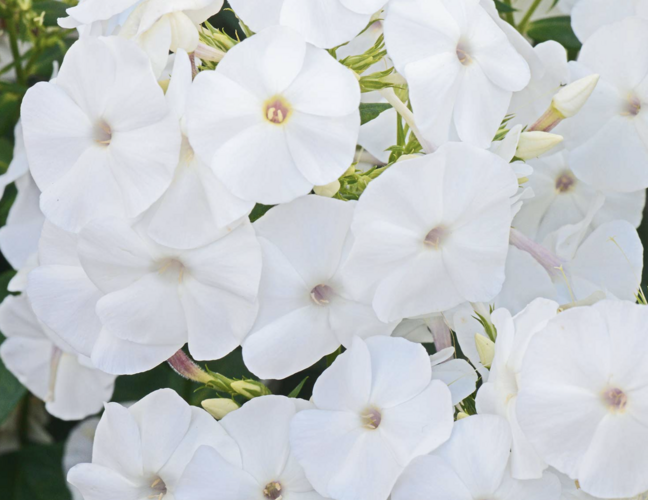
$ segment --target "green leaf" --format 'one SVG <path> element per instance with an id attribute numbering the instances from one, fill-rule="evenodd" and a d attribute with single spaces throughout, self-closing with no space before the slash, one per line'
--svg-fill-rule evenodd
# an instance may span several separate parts
<path id="1" fill-rule="evenodd" d="M 268 205 L 256 204 L 249 216 L 251 222 L 254 222 L 263 216 L 269 210 L 273 207 L 272 205 Z"/>
<path id="2" fill-rule="evenodd" d="M 71 496 L 62 469 L 63 443 L 55 445 L 33 445 L 18 451 L 0 456 L 0 491 L 3 499 L 12 500 L 70 500 Z"/>
<path id="3" fill-rule="evenodd" d="M 550 40 L 554 40 L 563 45 L 566 49 L 579 50 L 582 45 L 574 33 L 571 27 L 571 20 L 569 16 L 561 16 L 537 20 L 530 23 L 526 33 L 531 38 L 537 43 L 544 42 Z"/>
<path id="4" fill-rule="evenodd" d="M 310 377 L 306 376 L 295 388 L 294 390 L 289 393 L 288 397 L 291 398 L 297 398 L 302 390 L 304 385 L 308 379 Z"/>
<path id="5" fill-rule="evenodd" d="M 61 17 L 67 17 L 66 9 L 70 6 L 58 0 L 34 0 L 33 5 L 33 10 L 38 13 L 45 12 L 43 24 L 46 26 L 58 26 L 57 19 Z"/>
<path id="6" fill-rule="evenodd" d="M 12 412 L 20 401 L 27 391 L 22 385 L 5 366 L 3 362 L 0 359 L 0 424 L 2 424 Z"/>
<path id="7" fill-rule="evenodd" d="M 507 4 L 499 0 L 495 0 L 495 4 L 497 9 L 499 13 L 510 13 L 515 12 L 518 10 Z"/>
<path id="8" fill-rule="evenodd" d="M 389 103 L 360 103 L 361 124 L 367 123 L 378 117 L 381 113 L 392 107 Z"/>

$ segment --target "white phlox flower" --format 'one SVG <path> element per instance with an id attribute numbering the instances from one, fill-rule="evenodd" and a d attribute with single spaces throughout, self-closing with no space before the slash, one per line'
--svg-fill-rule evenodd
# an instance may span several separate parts
<path id="1" fill-rule="evenodd" d="M 515 252 L 509 252 L 508 274 L 513 280 L 504 284 L 498 306 L 507 307 L 505 296 L 516 302 L 516 293 L 527 293 L 534 289 L 536 295 L 556 300 L 562 305 L 585 299 L 594 293 L 603 293 L 609 297 L 632 301 L 640 284 L 643 265 L 643 247 L 636 230 L 629 222 L 618 220 L 602 224 L 594 230 L 590 229 L 593 218 L 603 203 L 603 196 L 598 196 L 581 222 L 563 227 L 547 236 L 542 244 L 538 244 L 515 229 L 511 231 L 511 244 L 526 255 Z M 529 260 L 530 255 L 539 266 Z M 555 287 L 552 293 L 550 282 Z M 519 278 L 526 275 L 526 281 Z M 541 265 L 545 273 L 540 270 Z"/>
<path id="2" fill-rule="evenodd" d="M 639 17 L 648 20 L 648 2 L 645 0 L 618 0 L 612 3 L 604 0 L 578 0 L 575 4 L 571 12 L 571 21 L 573 30 L 582 43 L 584 42 L 603 26 L 609 25 L 628 18 Z"/>
<path id="3" fill-rule="evenodd" d="M 303 35 L 309 43 L 322 48 L 331 48 L 339 46 L 351 40 L 367 27 L 373 15 L 379 12 L 388 0 L 318 0 L 312 1 L 290 0 L 232 0 L 230 3 L 237 14 L 248 27 L 254 31 L 258 32 L 272 26 L 280 25 L 295 29 Z"/>
<path id="4" fill-rule="evenodd" d="M 522 365 L 520 389 L 517 399 L 517 415 L 520 426 L 533 447 L 546 462 L 578 482 L 583 491 L 598 497 L 609 498 L 631 497 L 648 490 L 648 477 L 643 472 L 648 466 L 645 450 L 648 440 L 648 392 L 645 384 L 648 366 L 645 331 L 648 309 L 630 302 L 605 300 L 590 307 L 578 307 L 561 313 L 531 339 Z"/>
<path id="5" fill-rule="evenodd" d="M 186 343 L 193 357 L 200 360 L 220 359 L 237 347 L 254 322 L 258 306 L 256 300 L 261 271 L 261 251 L 250 222 L 243 223 L 221 238 L 205 246 L 190 250 L 176 250 L 154 243 L 139 229 L 124 219 L 109 218 L 97 221 L 85 227 L 79 236 L 78 249 L 79 259 L 88 277 L 104 295 L 96 302 L 96 312 L 102 327 L 92 347 L 92 358 L 96 365 L 109 373 L 124 374 L 145 371 L 167 360 Z"/>
<path id="6" fill-rule="evenodd" d="M 454 358 L 455 350 L 451 346 L 438 352 L 430 357 L 432 369 L 432 379 L 444 382 L 450 390 L 452 398 L 452 404 L 457 405 L 469 396 L 475 391 L 478 378 L 476 371 L 466 360 Z"/>
<path id="7" fill-rule="evenodd" d="M 74 428 L 70 433 L 65 443 L 63 455 L 63 469 L 65 476 L 75 466 L 82 463 L 88 463 L 92 462 L 92 452 L 96 430 L 100 419 L 99 417 L 92 417 L 83 421 Z M 73 500 L 83 500 L 83 496 L 80 491 L 69 483 L 67 483 Z"/>
<path id="8" fill-rule="evenodd" d="M 392 0 L 387 7 L 385 17 L 385 38 L 388 52 L 398 71 L 406 78 L 417 123 L 428 141 L 437 146 L 448 141 L 453 130 L 461 140 L 484 148 L 488 147 L 508 109 L 513 91 L 521 91 L 530 81 L 529 65 L 513 46 L 500 26 L 480 4 L 478 0 Z"/>
<path id="9" fill-rule="evenodd" d="M 185 111 L 187 98 L 192 90 L 192 70 L 188 55 L 181 49 L 176 52 L 171 80 L 165 95 L 170 107 L 180 121 L 183 135 L 179 161 L 171 184 L 159 200 L 144 214 L 142 223 L 146 225 L 148 235 L 157 242 L 168 247 L 187 249 L 206 245 L 232 230 L 234 226 L 252 210 L 254 203 L 242 200 L 232 195 L 218 179 L 210 168 L 194 152 L 186 136 Z"/>
<path id="10" fill-rule="evenodd" d="M 112 0 L 108 2 L 101 0 L 83 0 L 76 6 L 67 9 L 68 17 L 59 19 L 59 25 L 65 28 L 78 28 L 82 35 L 98 36 L 115 35 L 136 41 L 149 58 L 155 74 L 159 76 L 166 65 L 170 51 L 175 52 L 180 49 L 194 53 L 199 43 L 199 25 L 220 11 L 223 5 L 224 0 Z"/>
<path id="11" fill-rule="evenodd" d="M 544 70 L 539 77 L 533 76 L 527 86 L 518 92 L 514 92 L 507 113 L 514 116 L 509 123 L 530 126 L 545 112 L 551 103 L 553 97 L 561 87 L 569 83 L 570 74 L 567 59 L 567 53 L 564 47 L 555 41 L 549 41 L 536 45 L 533 50 L 543 65 Z"/>
<path id="12" fill-rule="evenodd" d="M 22 118 L 24 137 L 31 173 L 42 192 L 40 206 L 47 219 L 66 230 L 78 232 L 86 223 L 103 216 L 137 216 L 158 199 L 171 182 L 178 158 L 181 138 L 177 119 L 169 109 L 144 55 L 133 42 L 112 38 L 85 38 L 76 42 L 66 55 L 55 82 L 37 84 L 27 92 L 22 105 Z"/>
<path id="13" fill-rule="evenodd" d="M 17 296 L 7 296 L 0 307 L 0 329 L 7 339 L 0 347 L 0 356 L 5 366 L 36 396 L 45 402 L 47 411 L 58 418 L 66 420 L 79 420 L 100 411 L 104 402 L 111 398 L 114 386 L 115 377 L 97 370 L 87 358 L 77 355 L 72 348 L 56 335 L 41 324 L 34 314 L 26 295 Z"/>
<path id="14" fill-rule="evenodd" d="M 322 186 L 334 181 L 346 171 L 353 162 L 360 123 L 359 111 L 360 89 L 354 74 L 324 51 L 309 44 L 293 29 L 282 27 L 273 27 L 245 40 L 231 49 L 214 71 L 203 71 L 196 77 L 187 104 L 187 124 L 189 141 L 196 152 L 233 194 L 243 199 L 266 204 L 284 203 L 309 193 L 314 186 Z"/>
<path id="15" fill-rule="evenodd" d="M 424 348 L 404 339 L 385 337 L 372 337 L 364 341 L 356 337 L 350 349 L 339 356 L 331 366 L 318 378 L 314 388 L 312 402 L 316 408 L 299 412 L 291 422 L 290 439 L 293 452 L 316 491 L 324 496 L 342 500 L 386 500 L 400 474 L 413 458 L 430 452 L 448 439 L 452 428 L 453 412 L 450 390 L 440 380 L 431 380 L 432 372 L 430 360 Z"/>
<path id="16" fill-rule="evenodd" d="M 520 428 L 517 420 L 516 401 L 519 388 L 519 380 L 523 359 L 530 341 L 534 335 L 545 327 L 548 321 L 557 315 L 559 306 L 556 302 L 540 298 L 532 302 L 522 311 L 514 316 L 508 311 L 502 308 L 495 310 L 490 317 L 497 330 L 497 338 L 495 344 L 495 352 L 490 371 L 488 382 L 482 385 L 477 394 L 476 404 L 478 413 L 498 415 L 507 419 L 511 427 L 512 437 L 511 460 L 511 473 L 515 478 L 523 480 L 540 478 L 547 466 L 539 457 Z"/>
<path id="17" fill-rule="evenodd" d="M 251 332 L 244 342 L 243 355 L 247 367 L 260 378 L 284 378 L 307 368 L 342 345 L 350 347 L 355 335 L 364 338 L 376 335 L 389 335 L 396 326 L 396 322 L 384 323 L 377 318 L 369 300 L 361 300 L 348 289 L 345 264 L 352 242 L 350 230 L 355 204 L 318 196 L 306 196 L 273 208 L 254 224 L 263 254 L 263 266 L 259 296 L 259 313 Z M 310 231 L 294 232 L 297 227 Z"/>
<path id="18" fill-rule="evenodd" d="M 311 405 L 307 401 L 279 396 L 263 396 L 250 401 L 221 420 L 220 424 L 237 445 L 241 457 L 232 462 L 218 447 L 201 446 L 186 469 L 176 489 L 175 496 L 177 500 L 211 500 L 216 495 L 221 500 L 278 500 L 283 498 L 289 500 L 323 500 L 321 496 L 314 491 L 290 449 L 288 436 L 290 423 L 294 416 Z"/>
<path id="19" fill-rule="evenodd" d="M 174 500 L 175 488 L 187 465 L 200 446 L 213 446 L 231 461 L 238 460 L 239 454 L 236 444 L 220 425 L 205 410 L 190 406 L 171 389 L 161 389 L 150 394 L 127 409 L 117 403 L 108 403 L 97 427 L 92 454 L 92 463 L 83 463 L 75 466 L 68 472 L 68 481 L 82 493 L 84 500 L 109 500 L 117 498 L 124 500 L 144 500 L 154 498 L 160 500 Z"/>
<path id="20" fill-rule="evenodd" d="M 504 266 L 508 249 L 508 236 L 512 217 L 511 198 L 518 190 L 517 179 L 509 165 L 496 155 L 465 144 L 450 143 L 442 147 L 434 154 L 401 162 L 391 167 L 369 185 L 357 204 L 351 229 L 355 239 L 348 262 L 350 281 L 373 297 L 373 306 L 380 320 L 390 321 L 444 311 L 465 301 L 486 302 L 498 295 L 504 280 Z"/>
<path id="21" fill-rule="evenodd" d="M 578 178 L 570 168 L 570 155 L 567 150 L 534 160 L 529 161 L 534 173 L 529 178 L 527 186 L 533 190 L 534 197 L 525 200 L 513 222 L 514 227 L 537 241 L 542 241 L 551 233 L 568 224 L 576 224 L 584 218 L 597 195 L 597 190 Z M 604 191 L 605 202 L 592 219 L 592 227 L 595 228 L 605 223 L 623 219 L 636 227 L 641 223 L 646 196 L 645 189 L 628 193 L 619 193 L 612 191 Z"/>
<path id="22" fill-rule="evenodd" d="M 509 427 L 505 419 L 494 415 L 477 415 L 457 421 L 454 426 L 451 438 L 432 454 L 415 459 L 401 476 L 392 493 L 392 500 L 404 500 L 414 498 L 425 498 L 429 500 L 516 500 L 522 498 L 526 500 L 560 500 L 561 490 L 559 479 L 547 472 L 539 479 L 521 481 L 513 478 L 508 466 L 512 439 Z"/>
<path id="23" fill-rule="evenodd" d="M 648 20 L 631 18 L 608 26 L 604 26 L 586 41 L 576 62 L 570 63 L 573 81 L 594 73 L 601 75 L 598 85 L 581 111 L 574 117 L 568 120 L 560 131 L 565 137 L 565 147 L 571 151 L 570 160 L 571 169 L 578 178 L 598 189 L 609 191 L 631 192 L 648 187 L 648 169 L 644 168 L 648 161 Z"/>

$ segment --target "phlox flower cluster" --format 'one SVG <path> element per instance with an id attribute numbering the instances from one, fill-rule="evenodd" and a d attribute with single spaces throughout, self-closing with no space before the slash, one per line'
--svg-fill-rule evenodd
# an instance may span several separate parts
<path id="1" fill-rule="evenodd" d="M 80 0 L 58 23 L 79 35 L 50 81 L 36 83 L 23 98 L 13 160 L 0 185 L 15 183 L 19 194 L 0 233 L 0 250 L 16 272 L 0 310 L 1 356 L 5 366 L 59 419 L 84 421 L 67 443 L 65 470 L 76 500 L 508 500 L 639 499 L 648 492 L 648 305 L 641 289 L 643 247 L 636 228 L 641 224 L 648 184 L 648 0 L 577 0 L 512 2 L 518 13 L 506 17 L 494 0 L 229 0 L 241 28 L 235 37 L 206 22 L 223 8 L 222 0 Z M 165 362 L 216 396 L 192 407 L 171 389 L 161 389 L 127 406 L 111 402 L 116 377 L 146 372 Z M 530 21 L 568 13 L 582 48 L 574 61 L 555 40 L 533 45 L 525 35 Z M 217 362 L 237 350 L 253 378 L 230 379 L 193 362 Z M 285 391 L 280 381 L 309 369 L 309 400 Z"/>

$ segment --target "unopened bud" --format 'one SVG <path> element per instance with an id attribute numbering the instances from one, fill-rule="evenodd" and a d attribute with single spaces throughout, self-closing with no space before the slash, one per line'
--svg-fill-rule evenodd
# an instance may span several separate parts
<path id="1" fill-rule="evenodd" d="M 332 198 L 341 189 L 341 185 L 338 179 L 328 184 L 321 186 L 315 186 L 313 189 L 316 195 Z"/>
<path id="2" fill-rule="evenodd" d="M 481 362 L 483 366 L 490 369 L 495 353 L 495 343 L 485 336 L 479 334 L 475 334 L 475 342 L 478 354 Z"/>
<path id="3" fill-rule="evenodd" d="M 599 80 L 599 74 L 593 74 L 576 81 L 562 88 L 554 97 L 552 101 L 552 106 L 566 118 L 574 117 L 583 107 L 591 95 Z"/>
<path id="4" fill-rule="evenodd" d="M 271 394 L 270 390 L 266 386 L 260 382 L 250 380 L 246 381 L 242 380 L 240 381 L 236 381 L 231 383 L 231 388 L 237 393 L 249 399 L 257 397 Z"/>
<path id="5" fill-rule="evenodd" d="M 469 418 L 467 417 L 471 416 L 466 413 L 462 412 L 458 412 L 456 419 L 457 421 L 465 418 Z"/>
<path id="6" fill-rule="evenodd" d="M 537 158 L 552 149 L 563 141 L 563 137 L 559 135 L 540 131 L 522 132 L 521 133 L 515 155 L 518 158 L 522 160 L 528 160 Z"/>
<path id="7" fill-rule="evenodd" d="M 215 418 L 219 421 L 221 419 L 229 413 L 239 408 L 239 405 L 235 401 L 231 399 L 222 398 L 206 399 L 201 403 L 202 407 Z"/>
<path id="8" fill-rule="evenodd" d="M 199 42 L 194 52 L 195 57 L 196 57 L 203 61 L 220 62 L 223 58 L 225 56 L 225 52 L 221 50 L 214 47 L 209 46 L 201 42 Z"/>
<path id="9" fill-rule="evenodd" d="M 599 74 L 593 74 L 572 83 L 564 87 L 555 95 L 549 108 L 529 129 L 529 131 L 540 131 L 549 132 L 563 120 L 575 116 L 582 108 L 590 97 L 598 82 L 599 78 Z"/>

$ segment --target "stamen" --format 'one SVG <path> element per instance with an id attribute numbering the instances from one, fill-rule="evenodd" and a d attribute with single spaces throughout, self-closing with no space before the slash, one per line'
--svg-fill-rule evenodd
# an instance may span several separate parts
<path id="1" fill-rule="evenodd" d="M 424 240 L 424 244 L 428 246 L 432 247 L 438 250 L 438 249 L 444 238 L 447 234 L 447 230 L 442 226 L 437 226 L 429 232 L 426 236 Z"/>
<path id="2" fill-rule="evenodd" d="M 622 112 L 622 115 L 627 116 L 637 116 L 640 112 L 642 108 L 642 103 L 636 95 L 631 95 L 628 100 L 625 111 Z"/>
<path id="3" fill-rule="evenodd" d="M 467 48 L 463 42 L 456 47 L 456 54 L 458 59 L 462 65 L 466 66 L 472 63 L 472 59 L 469 54 Z"/>
<path id="4" fill-rule="evenodd" d="M 331 299 L 334 294 L 334 290 L 330 286 L 323 284 L 319 284 L 311 290 L 310 295 L 312 300 L 318 305 L 325 305 L 329 304 Z"/>
<path id="5" fill-rule="evenodd" d="M 277 481 L 272 481 L 265 486 L 263 493 L 266 498 L 270 500 L 282 500 L 282 485 Z"/>
<path id="6" fill-rule="evenodd" d="M 283 124 L 289 117 L 291 112 L 291 108 L 287 101 L 281 96 L 275 96 L 267 101 L 264 108 L 265 112 L 264 117 L 271 123 L 278 125 Z"/>
<path id="7" fill-rule="evenodd" d="M 555 186 L 556 191 L 560 193 L 565 193 L 570 191 L 574 189 L 576 183 L 576 179 L 574 175 L 570 172 L 564 172 L 556 179 Z"/>
<path id="8" fill-rule="evenodd" d="M 602 396 L 604 402 L 611 412 L 616 413 L 621 413 L 625 412 L 628 401 L 627 395 L 620 389 L 616 388 L 609 388 L 604 392 Z"/>
<path id="9" fill-rule="evenodd" d="M 105 145 L 109 145 L 112 139 L 112 132 L 111 127 L 104 121 L 102 120 L 98 123 L 97 123 L 94 129 L 94 135 L 95 141 L 99 144 Z"/>
<path id="10" fill-rule="evenodd" d="M 380 425 L 382 420 L 382 416 L 379 410 L 374 408 L 368 408 L 361 416 L 362 421 L 363 425 L 366 429 L 373 430 L 377 429 Z"/>

